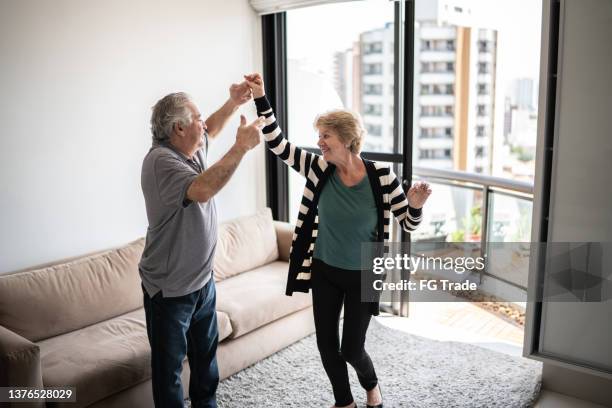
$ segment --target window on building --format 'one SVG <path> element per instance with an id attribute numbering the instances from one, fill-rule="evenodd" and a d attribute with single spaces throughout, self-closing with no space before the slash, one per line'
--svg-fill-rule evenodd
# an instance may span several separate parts
<path id="1" fill-rule="evenodd" d="M 481 74 L 485 74 L 489 73 L 489 71 L 488 64 L 485 62 L 479 62 L 478 65 L 478 73 Z"/>
<path id="2" fill-rule="evenodd" d="M 382 84 L 364 84 L 364 94 L 369 95 L 382 95 Z"/>
<path id="3" fill-rule="evenodd" d="M 452 149 L 420 149 L 419 154 L 419 159 L 427 159 L 446 160 L 451 159 L 452 153 Z"/>
<path id="4" fill-rule="evenodd" d="M 381 116 L 382 114 L 382 105 L 380 104 L 367 104 L 367 103 L 363 105 L 363 114 L 366 115 Z"/>
<path id="5" fill-rule="evenodd" d="M 364 74 L 367 75 L 378 75 L 382 74 L 382 64 L 380 63 L 368 63 L 364 64 Z"/>
<path id="6" fill-rule="evenodd" d="M 486 106 L 483 104 L 478 104 L 477 107 L 477 116 L 485 116 L 486 114 Z"/>
<path id="7" fill-rule="evenodd" d="M 366 128 L 368 135 L 379 137 L 382 135 L 382 125 L 366 124 Z"/>
<path id="8" fill-rule="evenodd" d="M 487 41 L 485 40 L 479 40 L 478 43 L 478 48 L 479 52 L 484 53 L 489 52 L 489 46 Z"/>
<path id="9" fill-rule="evenodd" d="M 383 51 L 383 44 L 380 40 L 376 42 L 368 43 L 364 44 L 364 54 L 375 54 L 382 53 Z"/>
<path id="10" fill-rule="evenodd" d="M 476 136 L 479 137 L 484 137 L 485 135 L 485 127 L 481 125 L 477 125 L 479 126 L 476 126 Z"/>
<path id="11" fill-rule="evenodd" d="M 478 91 L 478 95 L 485 95 L 489 94 L 489 92 L 488 85 L 484 83 L 479 83 L 477 86 Z"/>
<path id="12" fill-rule="evenodd" d="M 447 40 L 446 43 L 446 49 L 450 51 L 454 51 L 455 49 L 455 41 L 453 40 Z"/>

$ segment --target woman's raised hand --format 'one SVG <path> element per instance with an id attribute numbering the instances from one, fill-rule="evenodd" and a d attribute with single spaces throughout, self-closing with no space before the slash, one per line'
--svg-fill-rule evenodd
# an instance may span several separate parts
<path id="1" fill-rule="evenodd" d="M 422 208 L 432 191 L 429 184 L 425 182 L 417 182 L 411 186 L 407 194 L 408 202 L 411 207 L 417 209 Z"/>
<path id="2" fill-rule="evenodd" d="M 250 87 L 246 81 L 244 81 L 239 84 L 232 84 L 229 90 L 230 94 L 230 98 L 233 103 L 238 106 L 243 104 L 250 100 L 252 92 Z"/>
<path id="3" fill-rule="evenodd" d="M 253 93 L 254 98 L 258 98 L 265 95 L 265 91 L 264 82 L 261 74 L 257 73 L 253 73 L 248 75 L 244 75 L 245 80 L 251 89 Z"/>

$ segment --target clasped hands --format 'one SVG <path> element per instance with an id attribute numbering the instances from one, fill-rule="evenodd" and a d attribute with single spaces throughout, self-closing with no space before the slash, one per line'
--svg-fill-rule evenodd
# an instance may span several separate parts
<path id="1" fill-rule="evenodd" d="M 235 83 L 231 85 L 229 90 L 231 102 L 237 107 L 249 101 L 252 97 L 257 98 L 265 95 L 263 81 L 260 74 L 244 75 L 245 80 L 240 83 Z M 261 131 L 265 125 L 265 119 L 263 116 L 248 124 L 245 116 L 240 114 L 240 125 L 237 131 L 236 138 L 236 146 L 245 153 L 259 144 L 261 137 Z"/>
<path id="2" fill-rule="evenodd" d="M 238 83 L 234 83 L 231 85 L 229 90 L 230 94 L 230 99 L 237 107 L 249 101 L 251 97 L 258 98 L 265 95 L 263 79 L 261 75 L 257 73 L 246 75 L 244 75 L 244 81 Z"/>

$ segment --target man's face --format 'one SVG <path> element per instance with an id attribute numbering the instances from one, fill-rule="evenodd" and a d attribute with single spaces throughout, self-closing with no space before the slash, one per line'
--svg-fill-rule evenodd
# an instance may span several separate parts
<path id="1" fill-rule="evenodd" d="M 189 147 L 190 152 L 190 156 L 194 154 L 200 148 L 204 146 L 204 133 L 207 128 L 196 105 L 192 102 L 188 102 L 187 107 L 191 111 L 192 121 L 184 130 L 185 145 Z"/>

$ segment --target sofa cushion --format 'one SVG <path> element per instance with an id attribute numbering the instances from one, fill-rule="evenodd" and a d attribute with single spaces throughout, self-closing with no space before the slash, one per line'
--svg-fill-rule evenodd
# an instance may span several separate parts
<path id="1" fill-rule="evenodd" d="M 69 385 L 77 388 L 77 407 L 85 406 L 150 378 L 150 349 L 147 338 L 144 314 L 144 308 L 89 327 L 39 342 L 43 372 L 43 382 L 47 387 Z"/>
<path id="2" fill-rule="evenodd" d="M 77 405 L 70 405 L 76 407 L 86 406 L 151 378 L 150 361 L 150 348 L 147 337 L 144 308 L 137 310 L 89 327 L 39 342 L 43 372 L 43 382 L 45 386 L 54 386 L 71 385 L 77 388 Z M 220 340 L 227 338 L 231 331 L 231 325 L 228 317 L 225 313 L 217 312 Z"/>
<path id="3" fill-rule="evenodd" d="M 231 322 L 228 315 L 225 313 L 217 310 L 216 312 L 218 325 L 219 337 L 218 341 L 220 342 L 227 338 L 231 335 L 232 329 Z"/>
<path id="4" fill-rule="evenodd" d="M 218 240 L 214 262 L 214 277 L 217 282 L 276 260 L 279 257 L 276 234 L 271 211 L 268 207 L 253 215 L 239 218 L 225 222 L 219 226 Z"/>
<path id="5" fill-rule="evenodd" d="M 137 266 L 144 246 L 144 240 L 140 239 L 126 246 L 47 267 L 13 274 L 0 276 L 0 325 L 32 341 L 36 341 L 72 331 L 134 310 L 142 306 L 142 294 Z"/>
<path id="6" fill-rule="evenodd" d="M 294 232 L 295 228 L 293 225 L 286 222 L 274 221 L 274 225 L 277 237 L 278 248 L 279 252 L 279 260 L 288 262 L 289 260 Z"/>
<path id="7" fill-rule="evenodd" d="M 288 266 L 288 262 L 276 261 L 242 274 L 235 276 L 217 283 L 217 309 L 228 314 L 232 328 L 231 339 L 252 331 L 266 324 L 305 308 L 309 307 L 312 303 L 310 294 L 304 293 L 295 293 L 291 296 L 285 296 L 285 290 Z"/>

